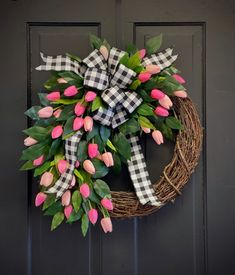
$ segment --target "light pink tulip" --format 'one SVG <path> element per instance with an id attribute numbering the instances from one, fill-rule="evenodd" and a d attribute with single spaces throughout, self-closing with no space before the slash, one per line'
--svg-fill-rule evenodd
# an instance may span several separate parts
<path id="1" fill-rule="evenodd" d="M 85 111 L 86 107 L 80 103 L 78 102 L 75 107 L 74 111 L 77 116 L 81 116 Z"/>
<path id="2" fill-rule="evenodd" d="M 70 188 L 74 187 L 76 184 L 76 179 L 74 175 L 73 174 L 72 180 L 70 184 Z"/>
<path id="3" fill-rule="evenodd" d="M 61 202 L 61 204 L 64 206 L 68 206 L 70 204 L 71 196 L 71 192 L 72 191 L 68 190 L 62 195 Z"/>
<path id="4" fill-rule="evenodd" d="M 151 74 L 156 74 L 160 72 L 160 67 L 158 65 L 150 64 L 148 65 L 146 65 L 146 71 L 150 73 Z"/>
<path id="5" fill-rule="evenodd" d="M 113 230 L 111 219 L 108 217 L 103 218 L 101 220 L 101 224 L 102 228 L 105 233 L 110 232 L 110 234 Z"/>
<path id="6" fill-rule="evenodd" d="M 187 96 L 187 92 L 183 90 L 179 90 L 181 91 L 176 91 L 175 90 L 174 95 L 181 98 L 186 98 Z"/>
<path id="7" fill-rule="evenodd" d="M 55 101 L 60 99 L 60 92 L 59 91 L 55 91 L 50 93 L 45 97 L 50 101 Z"/>
<path id="8" fill-rule="evenodd" d="M 37 207 L 44 203 L 45 199 L 46 201 L 47 195 L 45 193 L 41 192 L 40 192 L 36 195 L 35 202 L 35 206 Z"/>
<path id="9" fill-rule="evenodd" d="M 98 160 L 103 161 L 102 156 L 99 152 L 98 155 L 97 154 L 96 159 L 100 159 Z"/>
<path id="10" fill-rule="evenodd" d="M 62 110 L 63 109 L 59 109 L 55 110 L 53 114 L 55 118 L 59 118 L 61 114 Z"/>
<path id="11" fill-rule="evenodd" d="M 161 90 L 156 89 L 152 89 L 150 94 L 151 98 L 158 100 L 163 98 L 165 95 Z"/>
<path id="12" fill-rule="evenodd" d="M 38 111 L 38 116 L 41 118 L 48 118 L 52 116 L 53 112 L 53 108 L 49 106 L 43 108 Z"/>
<path id="13" fill-rule="evenodd" d="M 107 198 L 103 198 L 101 201 L 102 206 L 106 209 L 110 211 L 114 210 L 113 209 L 113 204 L 111 200 Z"/>
<path id="14" fill-rule="evenodd" d="M 41 175 L 40 185 L 47 187 L 53 182 L 53 174 L 50 172 L 44 172 L 42 176 Z"/>
<path id="15" fill-rule="evenodd" d="M 88 217 L 91 223 L 94 224 L 97 222 L 98 216 L 98 211 L 97 210 L 93 208 L 94 209 L 90 209 L 88 212 Z"/>
<path id="16" fill-rule="evenodd" d="M 57 126 L 52 129 L 51 135 L 52 139 L 55 139 L 59 137 L 63 134 L 63 127 L 60 125 Z"/>
<path id="17" fill-rule="evenodd" d="M 77 169 L 80 165 L 80 162 L 77 160 L 75 164 L 75 166 Z"/>
<path id="18" fill-rule="evenodd" d="M 73 130 L 76 131 L 82 128 L 84 124 L 84 119 L 80 117 L 76 117 L 73 122 Z"/>
<path id="19" fill-rule="evenodd" d="M 63 78 L 58 78 L 57 81 L 59 84 L 69 83 Z"/>
<path id="20" fill-rule="evenodd" d="M 78 91 L 75 85 L 71 85 L 73 86 L 70 86 L 64 90 L 64 95 L 68 97 L 75 96 L 78 92 Z"/>
<path id="21" fill-rule="evenodd" d="M 146 53 L 146 49 L 141 49 L 140 51 L 139 49 L 139 54 L 141 59 L 143 59 L 145 57 Z"/>
<path id="22" fill-rule="evenodd" d="M 150 128 L 142 127 L 141 127 L 143 131 L 147 134 L 151 132 L 151 129 Z"/>
<path id="23" fill-rule="evenodd" d="M 169 114 L 168 110 L 163 107 L 159 106 L 154 110 L 154 111 L 156 115 L 164 117 L 167 117 Z"/>
<path id="24" fill-rule="evenodd" d="M 64 210 L 64 214 L 67 219 L 69 219 L 70 216 L 72 212 L 73 208 L 71 205 L 69 205 L 65 207 Z"/>
<path id="25" fill-rule="evenodd" d="M 166 95 L 161 99 L 159 101 L 160 105 L 165 108 L 168 109 L 173 106 L 173 104 L 170 98 Z"/>
<path id="26" fill-rule="evenodd" d="M 102 154 L 102 159 L 106 166 L 109 167 L 113 166 L 114 164 L 113 157 L 111 152 L 106 152 Z"/>
<path id="27" fill-rule="evenodd" d="M 102 45 L 99 50 L 102 55 L 106 61 L 107 59 L 108 61 L 109 53 L 109 52 L 107 48 L 103 45 Z"/>
<path id="28" fill-rule="evenodd" d="M 155 142 L 159 145 L 163 143 L 164 143 L 163 137 L 162 133 L 158 130 L 154 130 L 152 133 L 152 136 Z"/>
<path id="29" fill-rule="evenodd" d="M 39 142 L 33 138 L 29 136 L 30 137 L 25 138 L 24 141 L 24 145 L 26 146 L 30 146 L 35 144 Z"/>
<path id="30" fill-rule="evenodd" d="M 97 156 L 99 152 L 98 151 L 98 145 L 96 144 L 88 144 L 88 154 L 90 158 L 93 158 Z"/>
<path id="31" fill-rule="evenodd" d="M 175 79 L 177 81 L 181 84 L 184 84 L 185 83 L 185 79 L 179 75 L 177 74 L 173 74 L 175 75 L 172 75 Z"/>
<path id="32" fill-rule="evenodd" d="M 96 98 L 97 94 L 96 93 L 92 91 L 88 91 L 85 96 L 85 101 L 87 102 L 91 102 Z"/>
<path id="33" fill-rule="evenodd" d="M 87 133 L 88 132 L 92 131 L 93 125 L 93 120 L 90 116 L 86 116 L 84 119 L 84 129 Z"/>
<path id="34" fill-rule="evenodd" d="M 34 160 L 33 163 L 34 166 L 40 166 L 44 161 L 44 155 L 41 155 L 41 156 Z"/>
<path id="35" fill-rule="evenodd" d="M 95 168 L 93 164 L 90 160 L 86 160 L 83 162 L 83 166 L 84 170 L 90 174 L 95 174 Z"/>
<path id="36" fill-rule="evenodd" d="M 60 174 L 62 174 L 68 169 L 69 165 L 67 161 L 65 160 L 59 160 L 57 165 L 58 171 L 59 169 Z"/>
<path id="37" fill-rule="evenodd" d="M 83 197 L 84 198 L 88 198 L 90 195 L 90 189 L 88 184 L 87 183 L 83 183 L 80 187 L 80 189 L 79 189 L 81 194 Z"/>
<path id="38" fill-rule="evenodd" d="M 143 72 L 139 74 L 138 77 L 138 79 L 142 82 L 140 83 L 145 83 L 146 82 L 151 78 L 151 74 L 148 72 Z"/>

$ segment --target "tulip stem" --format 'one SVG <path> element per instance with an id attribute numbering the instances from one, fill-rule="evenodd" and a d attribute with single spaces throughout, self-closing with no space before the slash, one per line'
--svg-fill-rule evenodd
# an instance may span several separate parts
<path id="1" fill-rule="evenodd" d="M 88 203 L 91 210 L 92 208 L 92 206 L 90 200 L 88 200 Z"/>

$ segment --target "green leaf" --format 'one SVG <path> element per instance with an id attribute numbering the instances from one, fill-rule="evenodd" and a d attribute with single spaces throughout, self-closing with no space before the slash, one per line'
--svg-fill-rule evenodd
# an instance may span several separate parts
<path id="1" fill-rule="evenodd" d="M 35 120 L 39 119 L 38 115 L 38 111 L 43 107 L 40 106 L 34 106 L 32 107 L 25 112 L 24 114 L 31 118 L 31 119 Z"/>
<path id="2" fill-rule="evenodd" d="M 91 190 L 89 198 L 89 200 L 97 204 L 100 204 L 100 199 L 93 190 Z"/>
<path id="3" fill-rule="evenodd" d="M 66 120 L 74 114 L 74 110 L 75 104 L 73 105 L 68 105 L 64 106 L 64 107 L 61 113 L 59 118 L 57 118 L 57 121 L 64 121 Z"/>
<path id="4" fill-rule="evenodd" d="M 45 93 L 38 93 L 38 94 L 40 101 L 41 105 L 46 106 L 48 106 L 50 103 L 48 99 L 46 98 L 47 94 Z"/>
<path id="5" fill-rule="evenodd" d="M 138 119 L 140 126 L 141 124 L 141 127 L 153 129 L 155 129 L 155 126 L 150 122 L 148 118 L 141 116 L 140 115 Z"/>
<path id="6" fill-rule="evenodd" d="M 138 79 L 137 79 L 133 81 L 129 88 L 132 90 L 136 90 L 141 84 L 141 81 Z"/>
<path id="7" fill-rule="evenodd" d="M 139 90 L 138 91 L 139 95 L 142 97 L 145 102 L 153 102 L 157 100 L 151 98 L 147 93 L 145 90 L 141 89 Z"/>
<path id="8" fill-rule="evenodd" d="M 92 103 L 91 111 L 93 112 L 100 108 L 102 106 L 103 106 L 101 98 L 98 96 L 96 96 L 96 97 Z"/>
<path id="9" fill-rule="evenodd" d="M 112 171 L 113 170 L 115 174 L 119 174 L 121 171 L 121 161 L 118 155 L 119 154 L 114 153 L 113 156 L 114 162 L 114 166 L 112 167 Z"/>
<path id="10" fill-rule="evenodd" d="M 81 219 L 82 215 L 84 212 L 82 208 L 80 208 L 77 213 L 76 211 L 75 213 L 74 209 L 71 214 L 67 220 L 66 223 L 72 223 Z"/>
<path id="11" fill-rule="evenodd" d="M 127 45 L 126 50 L 127 54 L 128 52 L 130 56 L 131 55 L 135 54 L 138 50 L 136 46 L 137 45 L 132 44 L 128 44 L 130 45 Z"/>
<path id="12" fill-rule="evenodd" d="M 86 141 L 82 140 L 84 141 L 80 141 L 78 146 L 77 157 L 80 162 L 84 162 L 83 161 L 88 158 L 87 151 L 88 146 Z"/>
<path id="13" fill-rule="evenodd" d="M 184 86 L 183 86 L 171 76 L 167 76 L 163 77 L 158 77 L 156 84 L 157 84 L 158 88 L 162 90 L 169 95 L 173 95 L 174 91 L 181 90 L 185 90 Z"/>
<path id="14" fill-rule="evenodd" d="M 93 125 L 92 131 L 91 131 L 86 134 L 86 140 L 89 141 L 93 138 L 99 134 L 99 128 L 97 124 L 95 122 Z"/>
<path id="15" fill-rule="evenodd" d="M 140 129 L 138 122 L 137 123 L 136 119 L 132 118 L 130 119 L 126 122 L 124 123 L 120 126 L 119 127 L 120 133 L 121 131 L 124 135 L 128 134 L 132 134 L 133 132 L 133 134 L 139 131 Z"/>
<path id="16" fill-rule="evenodd" d="M 126 159 L 130 159 L 131 155 L 131 147 L 129 142 L 126 138 L 122 133 L 121 133 L 114 135 L 114 139 L 113 142 L 115 146 L 116 147 L 118 152 Z"/>
<path id="17" fill-rule="evenodd" d="M 52 76 L 50 79 L 45 82 L 43 86 L 48 90 L 50 90 L 50 91 L 57 87 L 58 86 L 57 77 L 57 76 Z"/>
<path id="18" fill-rule="evenodd" d="M 165 135 L 163 136 L 170 140 L 173 140 L 174 139 L 174 135 L 173 134 L 172 129 L 165 124 L 163 123 L 161 127 L 162 134 Z"/>
<path id="19" fill-rule="evenodd" d="M 111 134 L 111 132 L 110 128 L 106 127 L 102 125 L 101 124 L 100 131 L 100 136 L 103 142 L 106 144 L 106 143 L 109 138 Z"/>
<path id="20" fill-rule="evenodd" d="M 81 224 L 81 228 L 83 236 L 85 237 L 87 233 L 89 226 L 89 220 L 86 214 L 84 213 L 82 216 Z"/>
<path id="21" fill-rule="evenodd" d="M 58 153 L 59 153 L 60 147 L 61 149 L 61 144 L 62 140 L 60 138 L 56 138 L 58 139 L 55 139 L 52 143 L 50 148 L 49 151 L 47 158 L 47 159 L 51 159 L 50 158 Z"/>
<path id="22" fill-rule="evenodd" d="M 33 161 L 31 160 L 30 160 L 26 162 L 20 167 L 20 171 L 24 171 L 33 169 L 36 167 L 33 165 Z"/>
<path id="23" fill-rule="evenodd" d="M 106 145 L 111 149 L 116 152 L 117 150 L 110 140 L 108 138 Z"/>
<path id="24" fill-rule="evenodd" d="M 77 74 L 73 73 L 75 72 L 68 71 L 64 71 L 66 72 L 58 72 L 58 75 L 64 79 L 71 84 L 75 83 L 74 82 L 74 81 L 78 83 L 80 84 L 78 85 L 82 85 L 83 81 L 83 78 Z"/>
<path id="25" fill-rule="evenodd" d="M 137 113 L 139 113 L 141 115 L 148 116 L 152 116 L 153 114 L 153 108 L 146 103 L 141 104 L 138 108 L 137 111 Z"/>
<path id="26" fill-rule="evenodd" d="M 96 135 L 94 138 L 94 142 L 98 144 L 99 151 L 102 152 L 104 148 L 104 144 L 100 136 L 101 135 Z"/>
<path id="27" fill-rule="evenodd" d="M 130 57 L 126 65 L 127 67 L 133 70 L 133 69 L 141 64 L 141 60 L 139 52 L 136 52 L 135 54 Z"/>
<path id="28" fill-rule="evenodd" d="M 62 206 L 60 201 L 57 201 L 55 202 L 47 208 L 45 212 L 44 213 L 45 216 L 53 216 L 57 213 L 62 211 L 63 210 L 63 206 Z"/>
<path id="29" fill-rule="evenodd" d="M 81 100 L 75 99 L 61 99 L 57 100 L 51 103 L 56 104 L 60 104 L 69 105 L 74 104 L 80 101 Z"/>
<path id="30" fill-rule="evenodd" d="M 44 163 L 40 166 L 35 169 L 34 173 L 34 177 L 38 176 L 42 174 L 47 171 L 50 167 L 51 166 L 51 162 L 49 161 L 48 161 Z"/>
<path id="31" fill-rule="evenodd" d="M 183 128 L 183 126 L 179 120 L 175 117 L 167 117 L 165 121 L 167 126 L 171 128 L 171 129 L 182 130 Z"/>
<path id="32" fill-rule="evenodd" d="M 55 194 L 51 194 L 49 195 L 48 195 L 44 203 L 43 204 L 43 208 L 42 209 L 43 211 L 50 207 L 51 205 L 55 203 L 55 198 L 56 200 Z"/>
<path id="33" fill-rule="evenodd" d="M 68 118 L 65 124 L 63 134 L 62 139 L 65 139 L 65 135 L 66 136 L 71 133 L 73 132 L 73 123 L 75 116 L 72 116 Z"/>
<path id="34" fill-rule="evenodd" d="M 123 55 L 119 62 L 119 63 L 125 65 L 126 67 L 129 60 L 129 56 L 127 53 Z"/>
<path id="35" fill-rule="evenodd" d="M 102 46 L 103 42 L 100 38 L 93 34 L 89 34 L 89 37 L 90 43 L 93 48 L 94 49 L 98 49 Z"/>
<path id="36" fill-rule="evenodd" d="M 105 176 L 109 172 L 109 168 L 105 166 L 103 162 L 97 159 L 92 159 L 92 162 L 94 166 L 96 171 L 94 175 L 93 174 L 93 178 L 101 178 Z"/>
<path id="37" fill-rule="evenodd" d="M 59 212 L 55 214 L 52 220 L 51 227 L 51 231 L 55 229 L 61 224 L 64 219 L 64 214 L 61 212 Z"/>
<path id="38" fill-rule="evenodd" d="M 162 34 L 159 35 L 154 37 L 153 37 L 148 40 L 147 39 L 146 46 L 147 52 L 148 54 L 152 54 L 156 52 L 161 46 L 162 42 Z"/>
<path id="39" fill-rule="evenodd" d="M 148 92 L 149 92 L 153 89 L 158 87 L 157 86 L 156 80 L 152 79 L 150 79 L 150 80 L 142 84 L 143 89 Z"/>
<path id="40" fill-rule="evenodd" d="M 74 173 L 77 178 L 80 179 L 81 182 L 84 182 L 84 179 L 81 173 L 76 169 L 74 169 Z"/>
<path id="41" fill-rule="evenodd" d="M 50 146 L 45 142 L 41 143 L 39 143 L 31 146 L 23 151 L 22 153 L 21 160 L 33 160 L 37 158 L 42 155 L 46 155 L 48 153 Z"/>
<path id="42" fill-rule="evenodd" d="M 75 212 L 79 212 L 77 211 L 79 210 L 81 205 L 82 199 L 80 192 L 77 190 L 76 189 L 73 193 L 72 198 L 72 204 L 74 208 Z"/>
<path id="43" fill-rule="evenodd" d="M 111 193 L 110 189 L 108 185 L 105 181 L 98 179 L 94 182 L 94 189 L 97 194 L 102 198 L 107 197 L 105 196 L 110 196 L 111 194 Z"/>
<path id="44" fill-rule="evenodd" d="M 50 134 L 52 127 L 45 128 L 43 127 L 38 126 L 34 126 L 32 127 L 31 127 L 27 129 L 23 130 L 23 133 L 28 134 L 26 135 L 30 136 L 39 141 L 44 141 Z"/>
<path id="45" fill-rule="evenodd" d="M 67 56 L 73 61 L 77 61 L 79 64 L 82 60 L 77 56 L 69 53 L 66 53 L 66 57 Z"/>

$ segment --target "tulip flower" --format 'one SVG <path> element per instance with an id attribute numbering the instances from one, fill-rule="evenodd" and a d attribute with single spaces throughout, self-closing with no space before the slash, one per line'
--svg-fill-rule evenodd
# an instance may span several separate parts
<path id="1" fill-rule="evenodd" d="M 81 116 L 85 111 L 86 107 L 85 109 L 85 105 L 84 107 L 81 103 L 78 102 L 75 107 L 74 111 L 77 116 Z"/>
<path id="2" fill-rule="evenodd" d="M 56 91 L 50 93 L 45 97 L 50 101 L 55 101 L 60 99 L 60 92 Z"/>
<path id="3" fill-rule="evenodd" d="M 90 158 L 93 158 L 97 156 L 99 152 L 98 149 L 98 145 L 96 144 L 88 144 L 88 154 Z"/>
<path id="4" fill-rule="evenodd" d="M 83 166 L 84 170 L 90 174 L 95 174 L 96 170 L 95 172 L 95 168 L 93 164 L 90 160 L 86 160 L 83 162 Z"/>
<path id="5" fill-rule="evenodd" d="M 160 67 L 158 65 L 150 64 L 148 65 L 146 65 L 146 71 L 150 73 L 151 74 L 156 74 L 160 72 Z"/>
<path id="6" fill-rule="evenodd" d="M 52 139 L 55 139 L 59 137 L 63 134 L 63 127 L 60 125 L 57 126 L 52 129 L 51 135 Z"/>
<path id="7" fill-rule="evenodd" d="M 184 84 L 186 82 L 184 78 L 177 74 L 173 74 L 175 75 L 172 75 L 175 79 L 177 81 L 181 84 Z"/>
<path id="8" fill-rule="evenodd" d="M 85 96 L 85 101 L 88 102 L 92 102 L 96 97 L 97 96 L 95 92 L 91 91 L 88 91 Z"/>
<path id="9" fill-rule="evenodd" d="M 59 169 L 60 174 L 62 174 L 68 169 L 69 165 L 67 161 L 65 160 L 59 160 L 57 165 L 58 171 Z"/>
<path id="10" fill-rule="evenodd" d="M 107 167 L 110 167 L 114 165 L 113 157 L 111 152 L 106 152 L 102 154 L 102 159 L 104 163 Z"/>
<path id="11" fill-rule="evenodd" d="M 80 189 L 79 189 L 81 194 L 83 197 L 84 198 L 88 198 L 90 195 L 90 189 L 88 184 L 87 183 L 83 183 L 80 187 Z"/>
<path id="12" fill-rule="evenodd" d="M 37 207 L 44 203 L 45 199 L 46 201 L 47 195 L 45 193 L 41 192 L 40 192 L 36 195 L 35 202 L 35 206 Z"/>
<path id="13" fill-rule="evenodd" d="M 59 109 L 55 110 L 53 114 L 55 118 L 59 118 L 61 114 L 62 110 L 63 109 Z"/>
<path id="14" fill-rule="evenodd" d="M 73 174 L 72 180 L 70 184 L 70 188 L 74 187 L 76 184 L 76 179 L 74 175 Z"/>
<path id="15" fill-rule="evenodd" d="M 102 156 L 99 152 L 98 155 L 97 154 L 96 159 L 100 159 L 98 160 L 103 161 Z"/>
<path id="16" fill-rule="evenodd" d="M 108 217 L 103 218 L 101 220 L 101 224 L 102 228 L 105 233 L 110 232 L 112 232 L 113 229 L 111 219 Z"/>
<path id="17" fill-rule="evenodd" d="M 113 205 L 111 200 L 107 198 L 103 198 L 101 201 L 102 206 L 106 209 L 110 211 L 114 210 L 113 209 Z"/>
<path id="18" fill-rule="evenodd" d="M 53 174 L 50 172 L 44 172 L 41 177 L 40 184 L 41 185 L 46 187 L 50 186 L 53 181 Z"/>
<path id="19" fill-rule="evenodd" d="M 43 108 L 38 111 L 38 116 L 41 118 L 48 118 L 52 116 L 53 112 L 53 108 L 49 106 Z"/>
<path id="20" fill-rule="evenodd" d="M 41 156 L 34 160 L 33 163 L 34 166 L 40 166 L 44 161 L 44 155 L 41 155 Z"/>
<path id="21" fill-rule="evenodd" d="M 64 95 L 68 97 L 75 96 L 78 92 L 78 91 L 75 85 L 71 85 L 73 86 L 70 86 L 64 90 Z"/>
<path id="22" fill-rule="evenodd" d="M 187 92 L 183 90 L 178 90 L 180 91 L 176 91 L 175 90 L 174 95 L 181 98 L 186 98 L 187 96 Z"/>
<path id="23" fill-rule="evenodd" d="M 71 205 L 69 205 L 65 207 L 64 210 L 64 214 L 67 219 L 69 219 L 70 216 L 72 212 L 73 208 Z"/>
<path id="24" fill-rule="evenodd" d="M 152 136 L 155 142 L 159 145 L 163 143 L 164 143 L 163 137 L 162 133 L 158 130 L 154 130 L 152 133 Z"/>
<path id="25" fill-rule="evenodd" d="M 161 99 L 159 101 L 160 105 L 165 108 L 168 109 L 173 106 L 173 104 L 170 98 L 166 95 Z"/>
<path id="26" fill-rule="evenodd" d="M 150 94 L 151 98 L 158 100 L 163 98 L 165 95 L 161 90 L 156 89 L 152 89 Z"/>
<path id="27" fill-rule="evenodd" d="M 146 82 L 151 78 L 151 74 L 148 72 L 143 72 L 139 74 L 138 77 L 138 79 L 142 82 L 140 83 L 145 83 Z"/>
<path id="28" fill-rule="evenodd" d="M 86 116 L 84 119 L 84 129 L 87 133 L 88 132 L 92 131 L 93 125 L 93 120 L 90 116 Z"/>
<path id="29" fill-rule="evenodd" d="M 139 49 L 139 54 L 141 59 L 143 59 L 145 57 L 146 53 L 146 49 L 141 49 L 140 51 Z"/>
<path id="30" fill-rule="evenodd" d="M 77 160 L 75 163 L 75 167 L 78 168 L 80 166 L 80 162 Z"/>
<path id="31" fill-rule="evenodd" d="M 108 61 L 109 53 L 109 52 L 107 48 L 103 45 L 102 45 L 99 50 L 102 55 L 106 61 L 107 59 Z"/>
<path id="32" fill-rule="evenodd" d="M 97 222 L 98 216 L 98 211 L 95 209 L 93 208 L 89 210 L 88 213 L 88 217 L 91 223 L 94 224 Z"/>
<path id="33" fill-rule="evenodd" d="M 33 138 L 29 136 L 30 137 L 25 138 L 24 141 L 24 145 L 26 146 L 30 146 L 35 144 L 39 142 Z"/>
<path id="34" fill-rule="evenodd" d="M 141 127 L 144 133 L 145 132 L 147 134 L 151 132 L 151 129 L 150 128 L 142 127 Z"/>
<path id="35" fill-rule="evenodd" d="M 154 110 L 154 111 L 156 115 L 164 117 L 167 117 L 169 114 L 168 110 L 163 107 L 159 106 Z"/>
<path id="36" fill-rule="evenodd" d="M 61 202 L 61 204 L 64 206 L 68 206 L 70 204 L 71 196 L 71 192 L 72 191 L 68 190 L 62 195 Z"/>
<path id="37" fill-rule="evenodd" d="M 61 84 L 68 83 L 65 79 L 61 78 L 58 78 L 57 81 L 60 85 Z"/>
<path id="38" fill-rule="evenodd" d="M 73 122 L 73 130 L 76 131 L 82 128 L 84 124 L 84 119 L 80 117 L 76 117 Z"/>

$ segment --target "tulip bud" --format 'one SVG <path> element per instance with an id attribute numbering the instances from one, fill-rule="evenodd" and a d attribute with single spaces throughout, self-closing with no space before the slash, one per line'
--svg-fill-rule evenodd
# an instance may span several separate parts
<path id="1" fill-rule="evenodd" d="M 168 109 L 173 106 L 173 104 L 170 98 L 166 95 L 161 99 L 159 101 L 160 105 L 165 108 Z"/>
<path id="2" fill-rule="evenodd" d="M 84 170 L 90 174 L 95 174 L 95 168 L 93 164 L 90 160 L 86 160 L 83 162 L 83 166 Z"/>
<path id="3" fill-rule="evenodd" d="M 84 119 L 80 117 L 76 117 L 73 122 L 73 130 L 76 131 L 82 128 L 84 124 Z"/>
<path id="4" fill-rule="evenodd" d="M 46 187 L 48 187 L 53 181 L 53 174 L 50 172 L 44 172 L 42 176 L 41 175 L 40 185 L 42 185 Z"/>
<path id="5" fill-rule="evenodd" d="M 183 90 L 179 90 L 181 91 L 176 91 L 175 90 L 174 95 L 181 98 L 186 98 L 187 96 L 187 92 Z"/>
<path id="6" fill-rule="evenodd" d="M 158 65 L 150 64 L 148 65 L 146 65 L 146 71 L 150 73 L 151 74 L 156 74 L 160 72 L 160 67 Z"/>
<path id="7" fill-rule="evenodd" d="M 63 109 L 59 109 L 55 110 L 53 114 L 55 118 L 59 118 L 61 114 L 62 110 Z"/>
<path id="8" fill-rule="evenodd" d="M 151 98 L 158 100 L 163 98 L 165 95 L 163 92 L 157 89 L 152 89 L 151 92 L 150 97 L 151 95 Z"/>
<path id="9" fill-rule="evenodd" d="M 179 75 L 177 74 L 173 74 L 175 75 L 172 75 L 175 79 L 177 81 L 181 84 L 184 84 L 185 83 L 185 79 Z"/>
<path id="10" fill-rule="evenodd" d="M 59 160 L 57 165 L 58 171 L 59 169 L 60 174 L 62 174 L 68 169 L 69 165 L 67 161 L 65 160 Z"/>
<path id="11" fill-rule="evenodd" d="M 151 78 L 151 74 L 148 72 L 143 72 L 139 74 L 138 77 L 138 79 L 142 82 L 140 83 L 145 83 L 146 82 Z"/>
<path id="12" fill-rule="evenodd" d="M 162 133 L 158 130 L 154 130 L 152 133 L 152 136 L 155 142 L 159 145 L 163 143 L 164 143 L 163 137 Z"/>
<path id="13" fill-rule="evenodd" d="M 79 189 L 81 194 L 83 197 L 84 198 L 88 198 L 90 195 L 90 189 L 88 184 L 87 183 L 83 183 L 80 187 L 80 189 Z"/>
<path id="14" fill-rule="evenodd" d="M 55 139 L 59 137 L 63 134 L 63 127 L 61 125 L 57 125 L 59 126 L 54 127 L 51 133 L 52 140 L 53 139 Z"/>
<path id="15" fill-rule="evenodd" d="M 37 207 L 41 205 L 46 200 L 47 196 L 45 193 L 41 192 L 40 192 L 36 195 L 35 202 L 35 206 Z"/>
<path id="16" fill-rule="evenodd" d="M 60 99 L 60 92 L 56 91 L 50 93 L 45 97 L 50 101 L 55 101 Z"/>
<path id="17" fill-rule="evenodd" d="M 70 182 L 70 187 L 68 188 L 71 188 L 75 186 L 76 184 L 76 179 L 74 175 L 73 175 L 71 183 Z"/>
<path id="18" fill-rule="evenodd" d="M 163 107 L 159 106 L 154 110 L 154 111 L 156 115 L 164 117 L 167 117 L 169 114 L 168 110 Z"/>
<path id="19" fill-rule="evenodd" d="M 81 103 L 78 102 L 75 107 L 74 111 L 77 116 L 81 116 L 85 111 L 86 107 L 85 109 L 85 105 L 84 107 Z"/>
<path id="20" fill-rule="evenodd" d="M 68 190 L 62 195 L 61 202 L 61 204 L 64 206 L 68 206 L 70 204 L 71 196 L 71 192 L 72 191 Z"/>
<path id="21" fill-rule="evenodd" d="M 52 116 L 53 112 L 53 108 L 49 106 L 43 108 L 38 111 L 38 116 L 41 118 L 48 118 Z"/>
<path id="22" fill-rule="evenodd" d="M 113 157 L 111 152 L 106 152 L 102 154 L 102 159 L 106 166 L 109 167 L 113 166 L 114 164 Z"/>
<path id="23" fill-rule="evenodd" d="M 141 59 L 143 59 L 145 57 L 146 53 L 146 49 L 141 49 L 140 51 L 139 49 L 139 54 Z"/>
<path id="24" fill-rule="evenodd" d="M 97 222 L 98 216 L 98 211 L 97 210 L 93 208 L 94 209 L 90 209 L 88 212 L 88 217 L 91 223 L 94 224 Z"/>
<path id="25" fill-rule="evenodd" d="M 40 166 L 44 161 L 44 155 L 41 155 L 41 156 L 33 161 L 33 165 L 36 166 Z"/>
<path id="26" fill-rule="evenodd" d="M 98 151 L 98 145 L 96 144 L 88 144 L 88 154 L 90 158 L 93 158 L 97 156 L 99 152 Z"/>
<path id="27" fill-rule="evenodd" d="M 30 137 L 25 138 L 24 141 L 24 145 L 26 146 L 30 146 L 35 144 L 39 142 L 33 138 L 29 136 Z"/>
<path id="28" fill-rule="evenodd" d="M 73 86 L 70 86 L 64 90 L 64 95 L 68 97 L 75 96 L 78 92 L 78 91 L 75 85 L 71 85 Z"/>
<path id="29" fill-rule="evenodd" d="M 72 212 L 73 208 L 71 205 L 69 205 L 65 207 L 64 210 L 64 214 L 67 219 L 69 219 L 70 216 Z"/>
<path id="30" fill-rule="evenodd" d="M 65 79 L 61 78 L 58 78 L 57 81 L 60 85 L 61 84 L 68 83 Z"/>
<path id="31" fill-rule="evenodd" d="M 75 163 L 75 167 L 78 168 L 80 166 L 80 162 L 77 160 Z"/>
<path id="32" fill-rule="evenodd" d="M 151 132 L 151 129 L 150 128 L 142 127 L 141 127 L 144 133 L 145 132 L 147 134 Z"/>
<path id="33" fill-rule="evenodd" d="M 113 205 L 111 200 L 106 198 L 103 198 L 101 201 L 102 206 L 106 209 L 110 211 L 114 210 L 113 209 Z"/>
<path id="34" fill-rule="evenodd" d="M 96 97 L 97 96 L 95 92 L 91 91 L 88 91 L 85 96 L 85 101 L 88 102 L 92 102 Z"/>
<path id="35" fill-rule="evenodd" d="M 102 228 L 105 233 L 110 232 L 112 232 L 113 228 L 112 227 L 112 223 L 110 218 L 108 217 L 103 218 L 101 220 L 101 224 Z"/>
<path id="36" fill-rule="evenodd" d="M 93 120 L 90 116 L 86 116 L 84 119 L 84 129 L 87 133 L 88 132 L 92 131 L 93 125 Z"/>
<path id="37" fill-rule="evenodd" d="M 109 52 L 107 48 L 103 45 L 102 45 L 99 50 L 100 52 L 103 56 L 105 60 L 108 60 L 109 54 Z"/>

